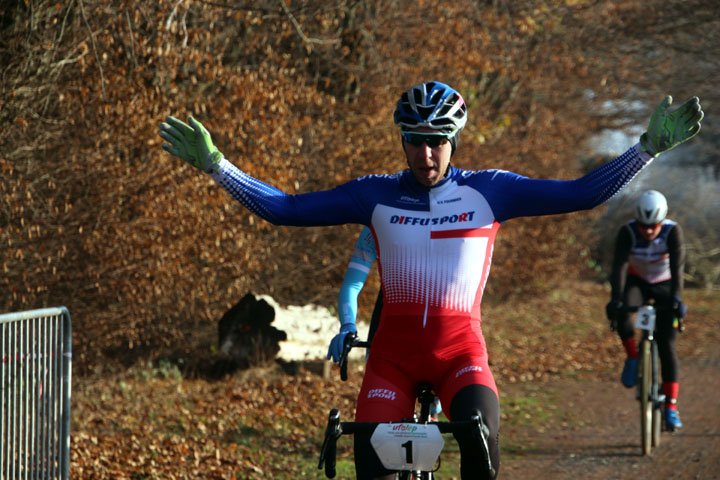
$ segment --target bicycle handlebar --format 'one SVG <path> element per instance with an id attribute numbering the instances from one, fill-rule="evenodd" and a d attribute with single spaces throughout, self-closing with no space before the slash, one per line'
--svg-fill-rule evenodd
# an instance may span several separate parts
<path id="1" fill-rule="evenodd" d="M 343 434 L 366 433 L 372 433 L 377 426 L 386 423 L 399 423 L 397 422 L 341 422 L 339 410 L 334 408 L 330 412 L 318 464 L 318 469 L 322 469 L 324 464 L 326 478 L 334 478 L 336 474 L 337 441 Z M 447 422 L 440 421 L 426 422 L 432 425 L 436 425 L 441 434 L 469 431 L 480 440 L 487 436 L 487 431 L 483 433 L 483 429 L 487 429 L 478 411 L 470 420 Z"/>
<path id="2" fill-rule="evenodd" d="M 674 309 L 672 307 L 663 305 L 660 306 L 652 304 L 646 303 L 639 306 L 630 306 L 624 305 L 618 310 L 621 312 L 631 313 L 635 313 L 642 307 L 648 306 L 652 306 L 656 310 L 661 310 L 666 311 Z M 684 323 L 684 317 L 677 317 L 673 319 L 678 321 L 678 329 L 680 333 L 684 332 L 685 328 Z M 610 322 L 610 331 L 616 331 L 617 327 L 617 318 L 613 318 Z"/>

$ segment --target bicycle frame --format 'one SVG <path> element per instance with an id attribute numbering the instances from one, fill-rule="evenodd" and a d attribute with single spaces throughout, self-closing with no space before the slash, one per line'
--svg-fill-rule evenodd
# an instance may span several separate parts
<path id="1" fill-rule="evenodd" d="M 660 393 L 659 372 L 659 358 L 657 342 L 654 335 L 655 331 L 655 322 L 656 308 L 650 304 L 645 304 L 639 307 L 626 307 L 625 311 L 636 312 L 635 327 L 643 331 L 639 346 L 638 373 L 636 384 L 636 397 L 640 405 L 641 442 L 643 455 L 650 455 L 652 448 L 659 446 L 661 437 L 663 405 L 666 397 Z"/>

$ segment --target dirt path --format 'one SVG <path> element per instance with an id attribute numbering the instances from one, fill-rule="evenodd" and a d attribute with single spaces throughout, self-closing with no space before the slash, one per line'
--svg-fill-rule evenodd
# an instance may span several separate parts
<path id="1" fill-rule="evenodd" d="M 711 358 L 684 360 L 681 364 L 681 393 L 679 404 L 684 427 L 676 433 L 663 432 L 661 444 L 650 456 L 641 456 L 638 403 L 634 399 L 634 391 L 625 389 L 616 379 L 558 380 L 545 383 L 540 395 L 548 395 L 547 402 L 557 402 L 559 411 L 552 416 L 561 418 L 532 426 L 501 431 L 501 442 L 512 446 L 502 459 L 500 479 L 608 480 L 613 479 L 720 479 L 720 358 L 712 354 Z M 510 385 L 501 394 L 527 394 L 530 385 Z"/>

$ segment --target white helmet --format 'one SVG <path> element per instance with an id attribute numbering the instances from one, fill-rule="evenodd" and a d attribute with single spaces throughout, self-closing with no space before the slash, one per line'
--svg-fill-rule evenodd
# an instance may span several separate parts
<path id="1" fill-rule="evenodd" d="M 650 190 L 641 194 L 637 201 L 635 213 L 636 218 L 640 223 L 648 225 L 660 223 L 664 220 L 667 214 L 668 206 L 665 196 L 656 190 Z"/>

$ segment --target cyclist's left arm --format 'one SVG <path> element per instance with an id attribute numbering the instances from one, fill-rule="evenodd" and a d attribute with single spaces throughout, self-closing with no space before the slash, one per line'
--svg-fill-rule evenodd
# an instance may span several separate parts
<path id="1" fill-rule="evenodd" d="M 507 194 L 509 201 L 502 201 L 500 205 L 491 205 L 499 221 L 519 216 L 540 215 L 562 213 L 593 208 L 605 202 L 628 184 L 642 168 L 648 165 L 653 158 L 691 139 L 699 132 L 704 115 L 697 97 L 693 97 L 678 107 L 671 110 L 672 97 L 668 96 L 655 108 L 646 131 L 640 138 L 640 142 L 616 159 L 580 178 L 572 181 L 534 180 L 522 178 L 515 181 L 517 187 Z"/>
<path id="2" fill-rule="evenodd" d="M 684 237 L 683 232 L 679 224 L 676 223 L 668 233 L 667 243 L 670 263 L 671 277 L 671 292 L 673 299 L 673 306 L 676 316 L 681 318 L 685 316 L 687 312 L 687 307 L 682 300 L 682 293 L 684 285 L 684 270 L 685 260 Z"/>
<path id="3" fill-rule="evenodd" d="M 579 178 L 572 180 L 535 179 L 504 171 L 496 171 L 485 187 L 490 193 L 490 204 L 498 221 L 502 222 L 514 217 L 558 214 L 591 209 L 605 202 L 621 190 L 644 168 L 651 162 L 652 157 L 641 150 L 635 145 L 617 158 Z"/>

